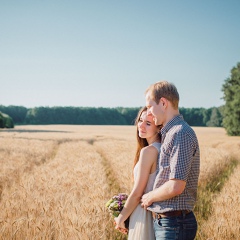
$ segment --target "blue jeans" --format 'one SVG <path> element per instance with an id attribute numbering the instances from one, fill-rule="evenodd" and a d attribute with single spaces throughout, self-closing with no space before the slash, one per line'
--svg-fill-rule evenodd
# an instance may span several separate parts
<path id="1" fill-rule="evenodd" d="M 197 230 L 197 222 L 195 216 L 193 212 L 192 212 L 188 214 L 175 217 L 169 217 L 158 219 L 154 219 L 154 228 L 156 239 L 157 240 L 192 240 L 195 238 Z"/>

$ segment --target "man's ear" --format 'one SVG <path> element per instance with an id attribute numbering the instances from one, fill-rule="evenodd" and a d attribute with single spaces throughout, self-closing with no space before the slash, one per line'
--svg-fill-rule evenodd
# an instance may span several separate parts
<path id="1" fill-rule="evenodd" d="M 164 108 L 165 108 L 165 110 L 168 105 L 168 100 L 166 98 L 162 97 L 160 100 L 161 103 Z"/>

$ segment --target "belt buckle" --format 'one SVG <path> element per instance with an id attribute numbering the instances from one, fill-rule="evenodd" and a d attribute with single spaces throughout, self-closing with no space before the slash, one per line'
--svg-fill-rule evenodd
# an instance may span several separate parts
<path id="1" fill-rule="evenodd" d="M 160 213 L 153 212 L 153 218 L 158 220 L 162 218 Z"/>

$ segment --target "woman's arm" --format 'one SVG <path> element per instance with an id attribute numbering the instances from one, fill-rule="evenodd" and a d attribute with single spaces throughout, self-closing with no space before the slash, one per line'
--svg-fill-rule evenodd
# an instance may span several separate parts
<path id="1" fill-rule="evenodd" d="M 147 184 L 150 172 L 151 172 L 152 165 L 157 161 L 158 153 L 157 149 L 153 146 L 150 146 L 143 148 L 140 153 L 139 166 L 137 177 L 137 179 L 135 179 L 134 186 L 127 200 L 123 209 L 117 218 L 115 218 L 116 225 L 116 229 L 118 229 L 125 228 L 124 223 L 124 222 L 131 214 L 140 202 L 142 196 Z"/>

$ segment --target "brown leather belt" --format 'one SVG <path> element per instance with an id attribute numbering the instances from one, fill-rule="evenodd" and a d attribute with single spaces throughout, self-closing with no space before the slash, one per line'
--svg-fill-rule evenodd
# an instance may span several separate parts
<path id="1" fill-rule="evenodd" d="M 191 211 L 187 210 L 176 210 L 178 211 L 173 211 L 162 213 L 158 213 L 152 212 L 152 215 L 154 219 L 159 219 L 169 217 L 174 217 L 178 216 L 185 215 L 189 214 Z"/>

